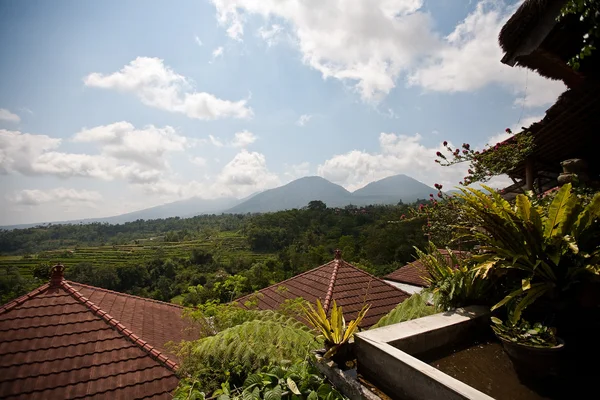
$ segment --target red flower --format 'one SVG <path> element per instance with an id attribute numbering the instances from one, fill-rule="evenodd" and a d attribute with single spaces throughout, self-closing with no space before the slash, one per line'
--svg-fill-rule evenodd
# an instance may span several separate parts
<path id="1" fill-rule="evenodd" d="M 435 183 L 434 186 L 436 189 L 440 190 L 442 189 L 442 185 L 437 183 Z"/>
<path id="2" fill-rule="evenodd" d="M 431 192 L 429 196 L 431 197 L 435 197 L 434 196 Z"/>
<path id="3" fill-rule="evenodd" d="M 463 150 L 463 154 L 466 154 L 464 155 L 468 154 L 468 150 L 464 149 L 466 150 Z"/>
<path id="4" fill-rule="evenodd" d="M 439 151 L 437 153 L 436 151 L 436 155 L 439 157 L 442 157 L 443 156 L 441 152 Z"/>
<path id="5" fill-rule="evenodd" d="M 419 210 L 423 210 L 424 206 L 425 205 L 421 204 L 420 203 Z"/>
<path id="6" fill-rule="evenodd" d="M 443 197 L 443 193 L 441 191 L 437 193 L 438 197 L 441 198 Z"/>
<path id="7" fill-rule="evenodd" d="M 447 140 L 446 142 L 445 140 L 443 143 L 444 146 L 447 146 L 448 144 Z"/>
<path id="8" fill-rule="evenodd" d="M 405 214 L 402 214 L 401 217 L 401 219 L 405 219 L 406 218 Z"/>
<path id="9" fill-rule="evenodd" d="M 510 128 L 507 128 L 506 127 L 505 132 L 511 134 L 512 132 Z"/>
<path id="10" fill-rule="evenodd" d="M 470 169 L 468 169 L 468 173 L 471 174 L 473 174 L 473 171 Z"/>

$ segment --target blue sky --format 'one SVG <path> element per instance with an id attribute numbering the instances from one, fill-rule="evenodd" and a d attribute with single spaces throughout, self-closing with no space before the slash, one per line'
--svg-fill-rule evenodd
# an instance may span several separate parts
<path id="1" fill-rule="evenodd" d="M 0 210 L 0 225 L 115 215 L 193 196 L 215 198 L 227 196 L 240 197 L 308 175 L 320 175 L 351 190 L 385 176 L 404 173 L 429 184 L 456 185 L 463 175 L 462 167 L 440 168 L 432 161 L 443 140 L 480 146 L 501 139 L 505 127 L 517 128 L 538 120 L 565 88 L 522 69 L 503 66 L 496 39 L 499 29 L 519 4 L 513 1 L 409 0 L 282 0 L 106 1 L 101 2 L 0 0 Z"/>

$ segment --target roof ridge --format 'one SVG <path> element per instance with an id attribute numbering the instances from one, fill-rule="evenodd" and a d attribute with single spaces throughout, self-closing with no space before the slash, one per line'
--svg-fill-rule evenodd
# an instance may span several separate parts
<path id="1" fill-rule="evenodd" d="M 299 274 L 291 277 L 283 281 L 273 284 L 261 289 L 257 290 L 254 292 L 243 296 L 233 301 L 238 302 L 257 293 L 267 289 L 276 287 L 284 285 L 285 283 L 289 281 L 308 274 L 322 268 L 327 267 L 336 260 L 333 260 L 329 262 Z"/>
<path id="2" fill-rule="evenodd" d="M 332 299 L 335 283 L 337 278 L 337 274 L 342 260 L 337 257 L 334 261 L 334 267 L 332 271 L 332 275 L 331 275 L 328 288 L 324 302 L 323 307 L 326 314 L 329 310 L 329 307 Z"/>
<path id="3" fill-rule="evenodd" d="M 165 366 L 172 371 L 176 372 L 178 368 L 178 364 L 172 361 L 158 350 L 142 339 L 109 314 L 104 311 L 84 296 L 77 290 L 69 284 L 67 280 L 61 280 L 60 285 L 65 291 L 95 314 L 120 333 L 127 339 L 131 341 L 154 359 L 158 361 L 161 365 Z"/>
<path id="4" fill-rule="evenodd" d="M 361 272 L 362 273 L 369 276 L 374 279 L 392 288 L 405 294 L 410 298 L 411 294 L 395 286 L 390 284 L 383 279 L 375 276 L 366 271 L 359 268 L 343 260 L 342 261 L 345 265 L 346 266 Z"/>
<path id="5" fill-rule="evenodd" d="M 70 283 L 80 286 L 93 289 L 115 294 L 120 296 L 124 296 L 142 300 L 146 301 L 170 306 L 181 309 L 183 309 L 186 307 L 176 304 L 162 301 L 143 297 L 129 294 L 107 289 L 95 286 L 85 284 L 73 281 L 68 280 L 64 280 L 65 283 L 72 284 Z"/>
<path id="6" fill-rule="evenodd" d="M 1 307 L 0 308 L 0 314 L 7 312 L 19 305 L 32 298 L 45 291 L 51 286 L 47 283 L 24 295 L 17 298 Z"/>

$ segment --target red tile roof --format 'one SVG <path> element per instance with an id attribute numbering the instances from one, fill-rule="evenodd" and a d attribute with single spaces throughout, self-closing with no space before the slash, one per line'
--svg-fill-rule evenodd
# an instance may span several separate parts
<path id="1" fill-rule="evenodd" d="M 429 285 L 425 278 L 428 274 L 425 266 L 420 260 L 416 260 L 413 262 L 409 263 L 395 271 L 385 276 L 384 279 L 387 280 L 424 287 L 428 287 Z M 456 255 L 459 259 L 467 257 L 468 252 L 453 250 L 452 253 Z M 441 254 L 450 259 L 448 251 L 445 249 L 437 249 Z"/>
<path id="2" fill-rule="evenodd" d="M 168 340 L 179 341 L 186 336 L 181 315 L 182 309 L 173 305 L 110 291 L 55 278 L 51 282 L 0 308 L 0 398 L 75 399 L 79 398 L 136 399 L 146 398 L 169 399 L 178 382 L 175 372 L 177 368 L 176 359 L 163 347 Z"/>
<path id="3" fill-rule="evenodd" d="M 324 302 L 324 309 L 328 310 L 333 299 L 338 305 L 343 307 L 344 316 L 348 321 L 354 319 L 364 304 L 370 304 L 370 309 L 360 325 L 364 327 L 368 327 L 374 324 L 397 305 L 409 297 L 409 294 L 360 269 L 353 266 L 339 258 L 333 261 L 284 281 L 258 291 L 259 295 L 253 294 L 245 296 L 236 301 L 242 305 L 247 301 L 253 299 L 258 299 L 258 309 L 265 310 L 276 310 L 287 299 L 303 298 L 308 301 L 315 302 L 317 298 Z"/>

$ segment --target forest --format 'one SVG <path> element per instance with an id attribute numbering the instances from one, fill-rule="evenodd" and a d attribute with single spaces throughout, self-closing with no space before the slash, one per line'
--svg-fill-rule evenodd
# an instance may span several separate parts
<path id="1" fill-rule="evenodd" d="M 311 201 L 306 207 L 266 214 L 232 215 L 228 214 L 138 221 L 116 225 L 98 223 L 75 225 L 51 225 L 0 232 L 0 300 L 4 303 L 46 282 L 52 265 L 59 262 L 65 264 L 67 279 L 96 286 L 160 300 L 192 305 L 214 300 L 225 302 L 283 280 L 332 260 L 334 249 L 340 249 L 345 259 L 375 275 L 382 276 L 413 260 L 415 253 L 414 247 L 424 247 L 427 243 L 425 218 L 404 219 L 420 204 L 404 205 L 329 208 L 322 201 Z"/>

